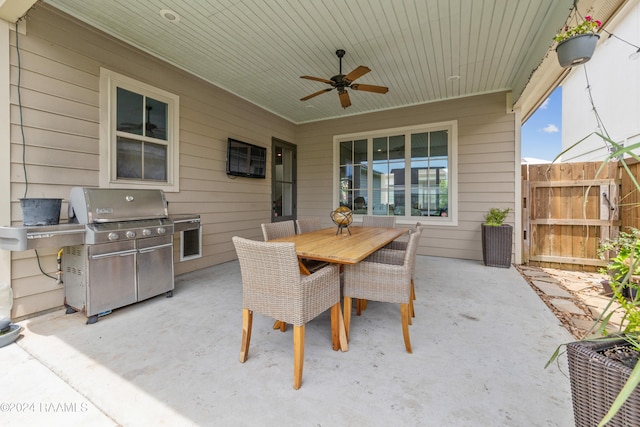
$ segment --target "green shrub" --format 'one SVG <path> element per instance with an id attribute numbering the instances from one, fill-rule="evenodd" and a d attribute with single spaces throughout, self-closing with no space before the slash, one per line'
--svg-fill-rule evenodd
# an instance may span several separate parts
<path id="1" fill-rule="evenodd" d="M 511 209 L 507 208 L 502 210 L 497 208 L 491 208 L 484 218 L 485 220 L 484 224 L 488 226 L 498 226 L 502 225 Z"/>

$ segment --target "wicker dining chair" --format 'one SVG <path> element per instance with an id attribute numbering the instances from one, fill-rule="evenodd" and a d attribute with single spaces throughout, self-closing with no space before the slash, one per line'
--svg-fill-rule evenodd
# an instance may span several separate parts
<path id="1" fill-rule="evenodd" d="M 396 258 L 403 258 L 408 244 L 408 240 L 394 240 L 383 248 L 377 251 L 368 258 L 368 260 L 375 262 L 377 258 L 384 259 L 389 257 Z M 411 289 L 411 295 L 410 310 L 411 318 L 415 317 L 414 303 L 412 302 L 416 300 L 415 285 L 415 261 L 412 268 Z M 425 225 L 418 221 L 413 229 L 408 230 L 410 234 L 414 233 L 418 234 L 418 241 L 419 241 Z M 390 251 L 396 251 L 396 254 L 385 252 Z M 412 323 L 410 318 L 410 324 Z"/>
<path id="2" fill-rule="evenodd" d="M 362 226 L 375 227 L 395 228 L 396 219 L 396 216 L 384 216 L 364 215 L 362 221 Z"/>
<path id="3" fill-rule="evenodd" d="M 302 227 L 305 229 L 299 233 L 315 230 L 320 228 L 320 218 L 305 218 L 294 222 L 293 220 L 271 223 L 265 223 L 261 224 L 264 240 L 267 241 L 278 238 L 290 236 L 296 234 L 296 225 L 299 231 Z M 299 261 L 308 271 L 312 273 L 328 265 L 328 263 L 314 260 L 303 259 Z M 285 324 L 281 324 L 281 329 L 283 332 L 286 328 Z M 317 228 L 312 228 L 316 226 L 316 219 L 317 221 Z"/>
<path id="4" fill-rule="evenodd" d="M 242 306 L 243 312 L 240 362 L 244 363 L 248 359 L 253 316 L 254 312 L 293 324 L 294 352 L 294 374 L 293 387 L 297 390 L 301 387 L 304 358 L 304 346 L 305 324 L 327 310 L 331 309 L 331 330 L 333 350 L 339 349 L 338 326 L 340 303 L 340 282 L 338 265 L 330 265 L 309 276 L 301 276 L 298 265 L 295 244 L 254 241 L 235 236 L 232 238 L 240 264 L 243 290 Z"/>
<path id="5" fill-rule="evenodd" d="M 285 221 L 270 223 L 262 223 L 261 227 L 263 234 L 264 241 L 268 241 L 277 238 L 291 236 L 296 234 L 295 229 L 295 224 L 293 220 L 289 220 Z M 274 324 L 274 329 L 278 329 L 282 332 L 286 332 L 287 327 L 287 323 L 279 320 Z"/>
<path id="6" fill-rule="evenodd" d="M 296 234 L 295 225 L 294 220 L 289 220 L 287 221 L 276 222 L 270 223 L 265 223 L 261 224 L 263 235 L 264 241 L 268 241 L 277 238 L 291 236 Z"/>
<path id="7" fill-rule="evenodd" d="M 386 245 L 383 249 L 403 250 L 402 251 L 406 250 L 408 242 L 406 239 L 402 240 L 398 239 L 393 241 Z M 417 222 L 414 228 L 409 229 L 409 233 L 417 232 L 421 234 L 425 226 L 425 225 L 420 222 Z"/>
<path id="8" fill-rule="evenodd" d="M 396 217 L 394 216 L 385 216 L 363 215 L 362 227 L 378 227 L 393 228 L 395 227 Z M 356 301 L 357 315 L 360 316 L 362 311 L 366 309 L 367 305 L 367 301 L 363 299 L 359 299 Z"/>
<path id="9" fill-rule="evenodd" d="M 319 217 L 306 217 L 308 218 L 297 219 L 296 222 L 298 234 L 315 231 L 321 229 L 321 221 Z M 301 263 L 312 273 L 328 265 L 328 263 L 323 261 L 306 259 L 302 259 Z"/>
<path id="10" fill-rule="evenodd" d="M 298 234 L 301 234 L 307 232 L 315 231 L 321 229 L 321 221 L 319 217 L 307 217 L 305 218 L 297 219 L 296 222 Z"/>
<path id="11" fill-rule="evenodd" d="M 387 250 L 379 255 L 377 262 L 373 262 L 365 260 L 354 265 L 345 265 L 344 272 L 343 294 L 344 298 L 344 321 L 347 339 L 350 335 L 351 313 L 352 309 L 351 302 L 352 298 L 367 300 L 400 304 L 401 321 L 406 351 L 412 354 L 409 332 L 411 296 L 411 274 L 415 260 L 418 241 L 419 237 L 418 233 L 412 233 L 409 237 L 407 248 L 402 259 L 398 255 L 398 251 Z M 388 258 L 383 258 L 386 254 Z"/>

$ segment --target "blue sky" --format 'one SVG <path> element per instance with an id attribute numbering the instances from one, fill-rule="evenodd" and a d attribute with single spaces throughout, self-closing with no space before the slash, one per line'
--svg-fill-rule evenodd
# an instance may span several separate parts
<path id="1" fill-rule="evenodd" d="M 522 127 L 521 137 L 522 145 L 522 157 L 527 157 L 551 161 L 561 152 L 561 122 L 562 90 L 559 85 L 526 122 Z"/>

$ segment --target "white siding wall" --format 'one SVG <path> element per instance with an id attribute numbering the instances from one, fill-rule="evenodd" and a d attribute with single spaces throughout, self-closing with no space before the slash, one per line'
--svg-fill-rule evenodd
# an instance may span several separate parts
<path id="1" fill-rule="evenodd" d="M 319 216 L 330 226 L 329 214 L 338 204 L 333 199 L 333 144 L 333 136 L 344 134 L 453 120 L 458 120 L 458 154 L 459 222 L 457 227 L 429 225 L 424 231 L 419 250 L 419 254 L 469 259 L 482 259 L 481 240 L 481 225 L 485 212 L 491 207 L 506 207 L 515 208 L 515 115 L 506 113 L 506 93 L 497 93 L 346 118 L 306 124 L 298 126 L 295 139 L 298 146 L 298 216 Z M 514 224 L 514 217 L 512 213 L 506 222 Z"/>
<path id="2" fill-rule="evenodd" d="M 41 5 L 29 15 L 27 35 L 20 34 L 19 40 L 21 68 L 19 72 L 14 31 L 10 33 L 11 53 L 11 223 L 16 226 L 21 224 L 22 216 L 18 199 L 24 196 L 25 185 L 22 161 L 22 143 L 17 85 L 20 73 L 22 108 L 26 149 L 26 166 L 29 185 L 28 196 L 64 198 L 61 222 L 67 219 L 67 198 L 72 186 L 97 186 L 99 182 L 99 71 L 104 67 L 176 94 L 180 96 L 180 193 L 166 193 L 170 214 L 199 213 L 203 224 L 203 258 L 176 264 L 177 274 L 236 259 L 231 239 L 233 235 L 261 239 L 260 223 L 270 219 L 270 176 L 265 180 L 227 177 L 225 173 L 226 139 L 232 137 L 270 148 L 272 136 L 293 142 L 295 128 L 293 124 L 219 89 L 53 11 L 45 5 Z M 62 306 L 64 294 L 63 288 L 39 272 L 34 251 L 12 252 L 11 279 L 15 297 L 13 317 L 17 318 Z M 39 250 L 42 267 L 48 274 L 56 271 L 56 248 Z M 177 238 L 175 260 L 179 258 Z"/>
<path id="3" fill-rule="evenodd" d="M 562 84 L 562 149 L 566 150 L 592 132 L 598 131 L 598 123 L 589 98 L 588 86 L 590 86 L 595 106 L 607 132 L 614 141 L 624 143 L 626 147 L 640 142 L 640 59 L 630 60 L 629 55 L 637 50 L 633 47 L 615 38 L 607 39 L 608 35 L 603 33 L 601 39 L 591 60 L 585 64 L 573 68 L 568 76 Z M 619 22 L 606 29 L 619 37 L 637 45 L 640 41 L 640 2 L 636 0 L 630 3 L 619 16 Z M 602 139 L 596 136 L 592 136 L 562 156 L 562 161 L 582 162 L 603 160 L 609 153 L 607 146 Z"/>

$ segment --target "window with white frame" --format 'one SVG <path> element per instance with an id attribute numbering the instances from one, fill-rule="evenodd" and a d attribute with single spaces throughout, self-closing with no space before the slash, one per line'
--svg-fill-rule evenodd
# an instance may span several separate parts
<path id="1" fill-rule="evenodd" d="M 335 165 L 337 204 L 349 207 L 355 214 L 378 215 L 393 215 L 402 218 L 452 225 L 457 224 L 457 183 L 456 179 L 457 151 L 457 122 L 441 123 L 377 131 L 368 133 L 334 136 L 336 158 Z"/>
<path id="2" fill-rule="evenodd" d="M 101 110 L 101 166 L 100 175 L 102 187 L 159 188 L 165 191 L 178 191 L 179 128 L 179 96 L 105 69 L 101 69 L 100 82 Z"/>

